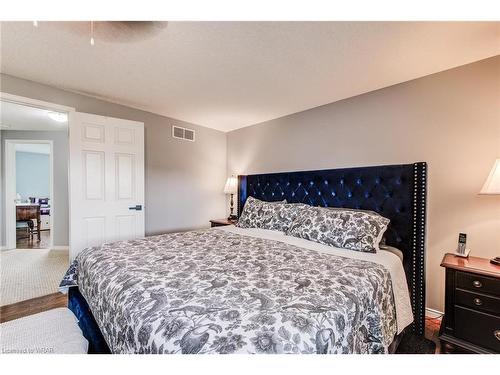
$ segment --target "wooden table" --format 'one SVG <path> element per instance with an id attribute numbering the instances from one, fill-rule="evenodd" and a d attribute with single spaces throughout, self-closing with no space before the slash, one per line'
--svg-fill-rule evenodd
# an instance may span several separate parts
<path id="1" fill-rule="evenodd" d="M 500 278 L 500 266 L 490 263 L 489 259 L 472 256 L 465 258 L 456 256 L 451 253 L 446 253 L 442 261 L 441 266 L 446 268 L 453 269 L 461 271 L 474 273 L 482 275 L 495 277 Z"/>
<path id="2" fill-rule="evenodd" d="M 489 263 L 489 259 L 471 256 L 464 258 L 449 254 L 445 254 L 441 266 L 446 268 L 445 312 L 440 331 L 442 353 L 500 353 L 500 266 Z"/>
<path id="3" fill-rule="evenodd" d="M 211 227 L 225 226 L 230 225 L 235 225 L 237 222 L 237 220 L 221 219 L 212 219 L 211 221 L 210 219 Z"/>
<path id="4" fill-rule="evenodd" d="M 42 240 L 41 239 L 40 228 L 41 228 L 40 205 L 38 204 L 16 204 L 16 221 L 28 221 L 33 219 L 37 221 L 37 231 L 38 241 Z"/>

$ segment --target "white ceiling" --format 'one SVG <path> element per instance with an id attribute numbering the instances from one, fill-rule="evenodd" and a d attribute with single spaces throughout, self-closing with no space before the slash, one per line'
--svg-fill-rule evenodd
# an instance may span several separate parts
<path id="1" fill-rule="evenodd" d="M 89 44 L 89 23 L 73 22 L 40 22 L 36 29 L 31 22 L 1 22 L 1 68 L 4 73 L 79 92 L 212 128 L 227 131 L 272 119 L 462 65 L 500 54 L 500 23 L 460 22 L 171 22 L 148 37 L 137 37 L 129 31 L 107 33 L 96 27 L 94 47 Z"/>
<path id="2" fill-rule="evenodd" d="M 58 122 L 52 119 L 48 115 L 49 111 L 37 108 L 17 104 L 9 102 L 0 101 L 0 124 L 2 130 L 42 131 L 67 131 L 67 121 L 63 123 Z"/>
<path id="3" fill-rule="evenodd" d="M 18 152 L 24 152 L 42 154 L 46 154 L 46 155 L 50 154 L 50 145 L 48 144 L 24 143 L 19 143 L 15 145 L 15 150 Z"/>

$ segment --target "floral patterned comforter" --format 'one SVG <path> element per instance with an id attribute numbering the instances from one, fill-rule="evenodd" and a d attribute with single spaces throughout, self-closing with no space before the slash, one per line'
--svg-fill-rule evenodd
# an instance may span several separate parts
<path id="1" fill-rule="evenodd" d="M 390 273 L 381 265 L 363 260 L 347 258 L 294 246 L 283 242 L 247 236 L 216 229 L 204 230 L 163 235 L 107 244 L 82 251 L 71 266 L 60 287 L 78 286 L 89 305 L 112 353 L 386 353 L 397 331 L 396 315 Z"/>

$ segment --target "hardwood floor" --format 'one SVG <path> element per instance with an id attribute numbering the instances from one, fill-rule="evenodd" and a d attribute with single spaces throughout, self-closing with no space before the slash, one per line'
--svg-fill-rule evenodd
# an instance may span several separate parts
<path id="1" fill-rule="evenodd" d="M 433 341 L 436 345 L 436 349 L 435 354 L 440 354 L 441 350 L 440 341 L 438 337 L 441 323 L 441 317 L 437 318 L 433 318 L 427 317 L 425 319 L 425 337 L 429 340 Z"/>
<path id="2" fill-rule="evenodd" d="M 19 249 L 35 249 L 39 248 L 41 249 L 46 248 L 44 249 L 49 248 L 50 244 L 50 230 L 45 230 L 41 231 L 41 240 L 39 241 L 37 240 L 37 236 L 35 233 L 33 241 L 28 239 L 30 238 L 18 238 L 16 241 L 16 248 Z"/>
<path id="3" fill-rule="evenodd" d="M 20 318 L 26 316 L 60 307 L 67 307 L 67 295 L 58 292 L 44 296 L 35 298 L 9 305 L 1 306 L 0 309 L 0 323 Z"/>

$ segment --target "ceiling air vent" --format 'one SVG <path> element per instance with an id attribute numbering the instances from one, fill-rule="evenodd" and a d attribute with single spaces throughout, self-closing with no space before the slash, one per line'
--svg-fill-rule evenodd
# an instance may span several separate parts
<path id="1" fill-rule="evenodd" d="M 172 136 L 175 138 L 191 141 L 195 142 L 195 131 L 191 129 L 184 128 L 176 126 L 172 126 Z"/>

